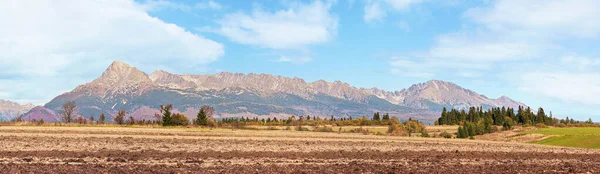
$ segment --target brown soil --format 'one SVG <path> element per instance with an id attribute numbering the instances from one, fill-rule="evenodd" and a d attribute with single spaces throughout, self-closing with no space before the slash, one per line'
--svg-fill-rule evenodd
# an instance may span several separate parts
<path id="1" fill-rule="evenodd" d="M 583 149 L 562 148 L 527 144 L 485 141 L 390 137 L 354 134 L 316 133 L 304 133 L 280 131 L 272 132 L 261 131 L 257 132 L 237 131 L 190 132 L 174 129 L 76 128 L 48 131 L 44 128 L 1 127 L 0 132 L 0 173 L 600 173 L 600 151 Z M 122 135 L 113 133 L 118 131 L 129 132 Z"/>

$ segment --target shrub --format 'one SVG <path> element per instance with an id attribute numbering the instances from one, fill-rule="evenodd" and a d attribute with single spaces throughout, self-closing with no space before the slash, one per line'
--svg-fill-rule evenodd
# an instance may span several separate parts
<path id="1" fill-rule="evenodd" d="M 178 113 L 174 114 L 173 114 L 171 118 L 171 122 L 173 126 L 187 126 L 189 124 L 189 120 L 185 115 Z"/>
<path id="2" fill-rule="evenodd" d="M 512 130 L 512 126 L 511 122 L 507 121 L 503 124 L 503 126 L 502 130 L 507 131 L 508 130 Z"/>
<path id="3" fill-rule="evenodd" d="M 334 132 L 332 128 L 330 127 L 317 127 L 312 131 L 317 132 Z"/>
<path id="4" fill-rule="evenodd" d="M 421 137 L 430 137 L 430 135 L 426 132 L 428 131 L 422 131 L 421 133 Z"/>
<path id="5" fill-rule="evenodd" d="M 386 132 L 390 135 L 395 136 L 408 136 L 408 133 L 402 124 L 397 121 L 397 119 L 391 119 L 388 126 L 388 131 Z"/>
<path id="6" fill-rule="evenodd" d="M 218 126 L 217 122 L 213 119 L 208 119 L 207 122 L 207 126 L 213 128 L 218 127 Z"/>
<path id="7" fill-rule="evenodd" d="M 567 127 L 567 125 L 563 123 L 557 123 L 553 126 L 561 128 Z"/>
<path id="8" fill-rule="evenodd" d="M 538 123 L 534 126 L 537 128 L 546 128 L 548 127 L 544 124 L 542 123 Z"/>
<path id="9" fill-rule="evenodd" d="M 451 134 L 446 131 L 445 131 L 441 133 L 440 134 L 441 137 L 449 139 L 452 138 L 452 134 Z"/>
<path id="10" fill-rule="evenodd" d="M 135 119 L 131 116 L 130 116 L 127 122 L 127 124 L 132 125 L 136 124 L 135 123 Z"/>
<path id="11" fill-rule="evenodd" d="M 305 127 L 299 126 L 295 127 L 295 130 L 298 131 L 309 131 L 309 129 Z"/>

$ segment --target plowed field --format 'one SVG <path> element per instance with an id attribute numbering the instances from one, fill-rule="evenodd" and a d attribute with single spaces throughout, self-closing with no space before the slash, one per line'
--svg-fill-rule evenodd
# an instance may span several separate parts
<path id="1" fill-rule="evenodd" d="M 285 131 L 247 131 L 213 130 L 190 128 L 169 129 L 149 128 L 55 127 L 0 127 L 0 173 L 7 173 L 600 173 L 600 151 L 596 150 L 556 147 L 531 144 L 470 140 L 453 140 L 429 138 L 416 138 L 350 134 Z"/>

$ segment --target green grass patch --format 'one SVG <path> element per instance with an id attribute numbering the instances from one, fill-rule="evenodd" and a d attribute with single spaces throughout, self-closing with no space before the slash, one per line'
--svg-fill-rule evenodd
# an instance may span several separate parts
<path id="1" fill-rule="evenodd" d="M 573 127 L 569 128 L 547 128 L 539 129 L 531 131 L 527 131 L 526 133 L 533 134 L 555 135 L 593 135 L 600 136 L 600 128 L 585 127 L 581 128 L 576 127 Z"/>
<path id="2" fill-rule="evenodd" d="M 575 136 L 568 135 L 564 136 L 559 136 L 551 137 L 540 141 L 532 142 L 535 144 L 539 144 L 550 145 L 559 146 L 574 147 L 583 148 L 600 149 L 600 136 Z"/>
<path id="3" fill-rule="evenodd" d="M 529 131 L 524 133 L 531 134 L 537 134 L 550 135 L 553 136 L 542 140 L 531 143 L 540 144 L 558 146 L 572 147 L 583 148 L 600 149 L 600 128 L 582 127 L 584 128 L 574 127 L 569 128 L 546 128 Z"/>

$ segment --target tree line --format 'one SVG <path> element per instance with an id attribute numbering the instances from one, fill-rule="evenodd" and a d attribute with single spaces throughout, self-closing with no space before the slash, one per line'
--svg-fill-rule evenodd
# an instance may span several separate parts
<path id="1" fill-rule="evenodd" d="M 469 111 L 453 109 L 449 111 L 445 108 L 443 108 L 440 118 L 435 123 L 435 125 L 460 125 L 457 134 L 457 138 L 467 138 L 488 133 L 492 133 L 500 130 L 495 126 L 502 127 L 502 130 L 509 130 L 513 128 L 513 126 L 518 125 L 525 127 L 533 126 L 540 127 L 553 126 L 562 127 L 574 125 L 585 126 L 594 124 L 591 118 L 587 121 L 583 123 L 567 117 L 566 119 L 560 119 L 553 117 L 552 112 L 548 115 L 542 107 L 538 108 L 536 113 L 529 107 L 518 106 L 516 113 L 514 108 L 506 107 L 496 107 L 485 110 L 481 107 L 471 107 L 467 110 Z"/>
<path id="2" fill-rule="evenodd" d="M 468 111 L 453 109 L 449 111 L 445 108 L 443 108 L 440 118 L 436 121 L 436 125 L 459 125 L 468 122 L 477 123 L 481 121 L 486 121 L 493 125 L 502 126 L 506 124 L 511 125 L 521 125 L 530 126 L 538 124 L 543 124 L 549 126 L 553 125 L 558 120 L 552 116 L 551 111 L 549 115 L 547 115 L 542 107 L 538 108 L 537 113 L 534 113 L 530 107 L 525 108 L 520 105 L 515 113 L 513 108 L 500 107 L 484 110 L 483 107 L 470 107 Z"/>

